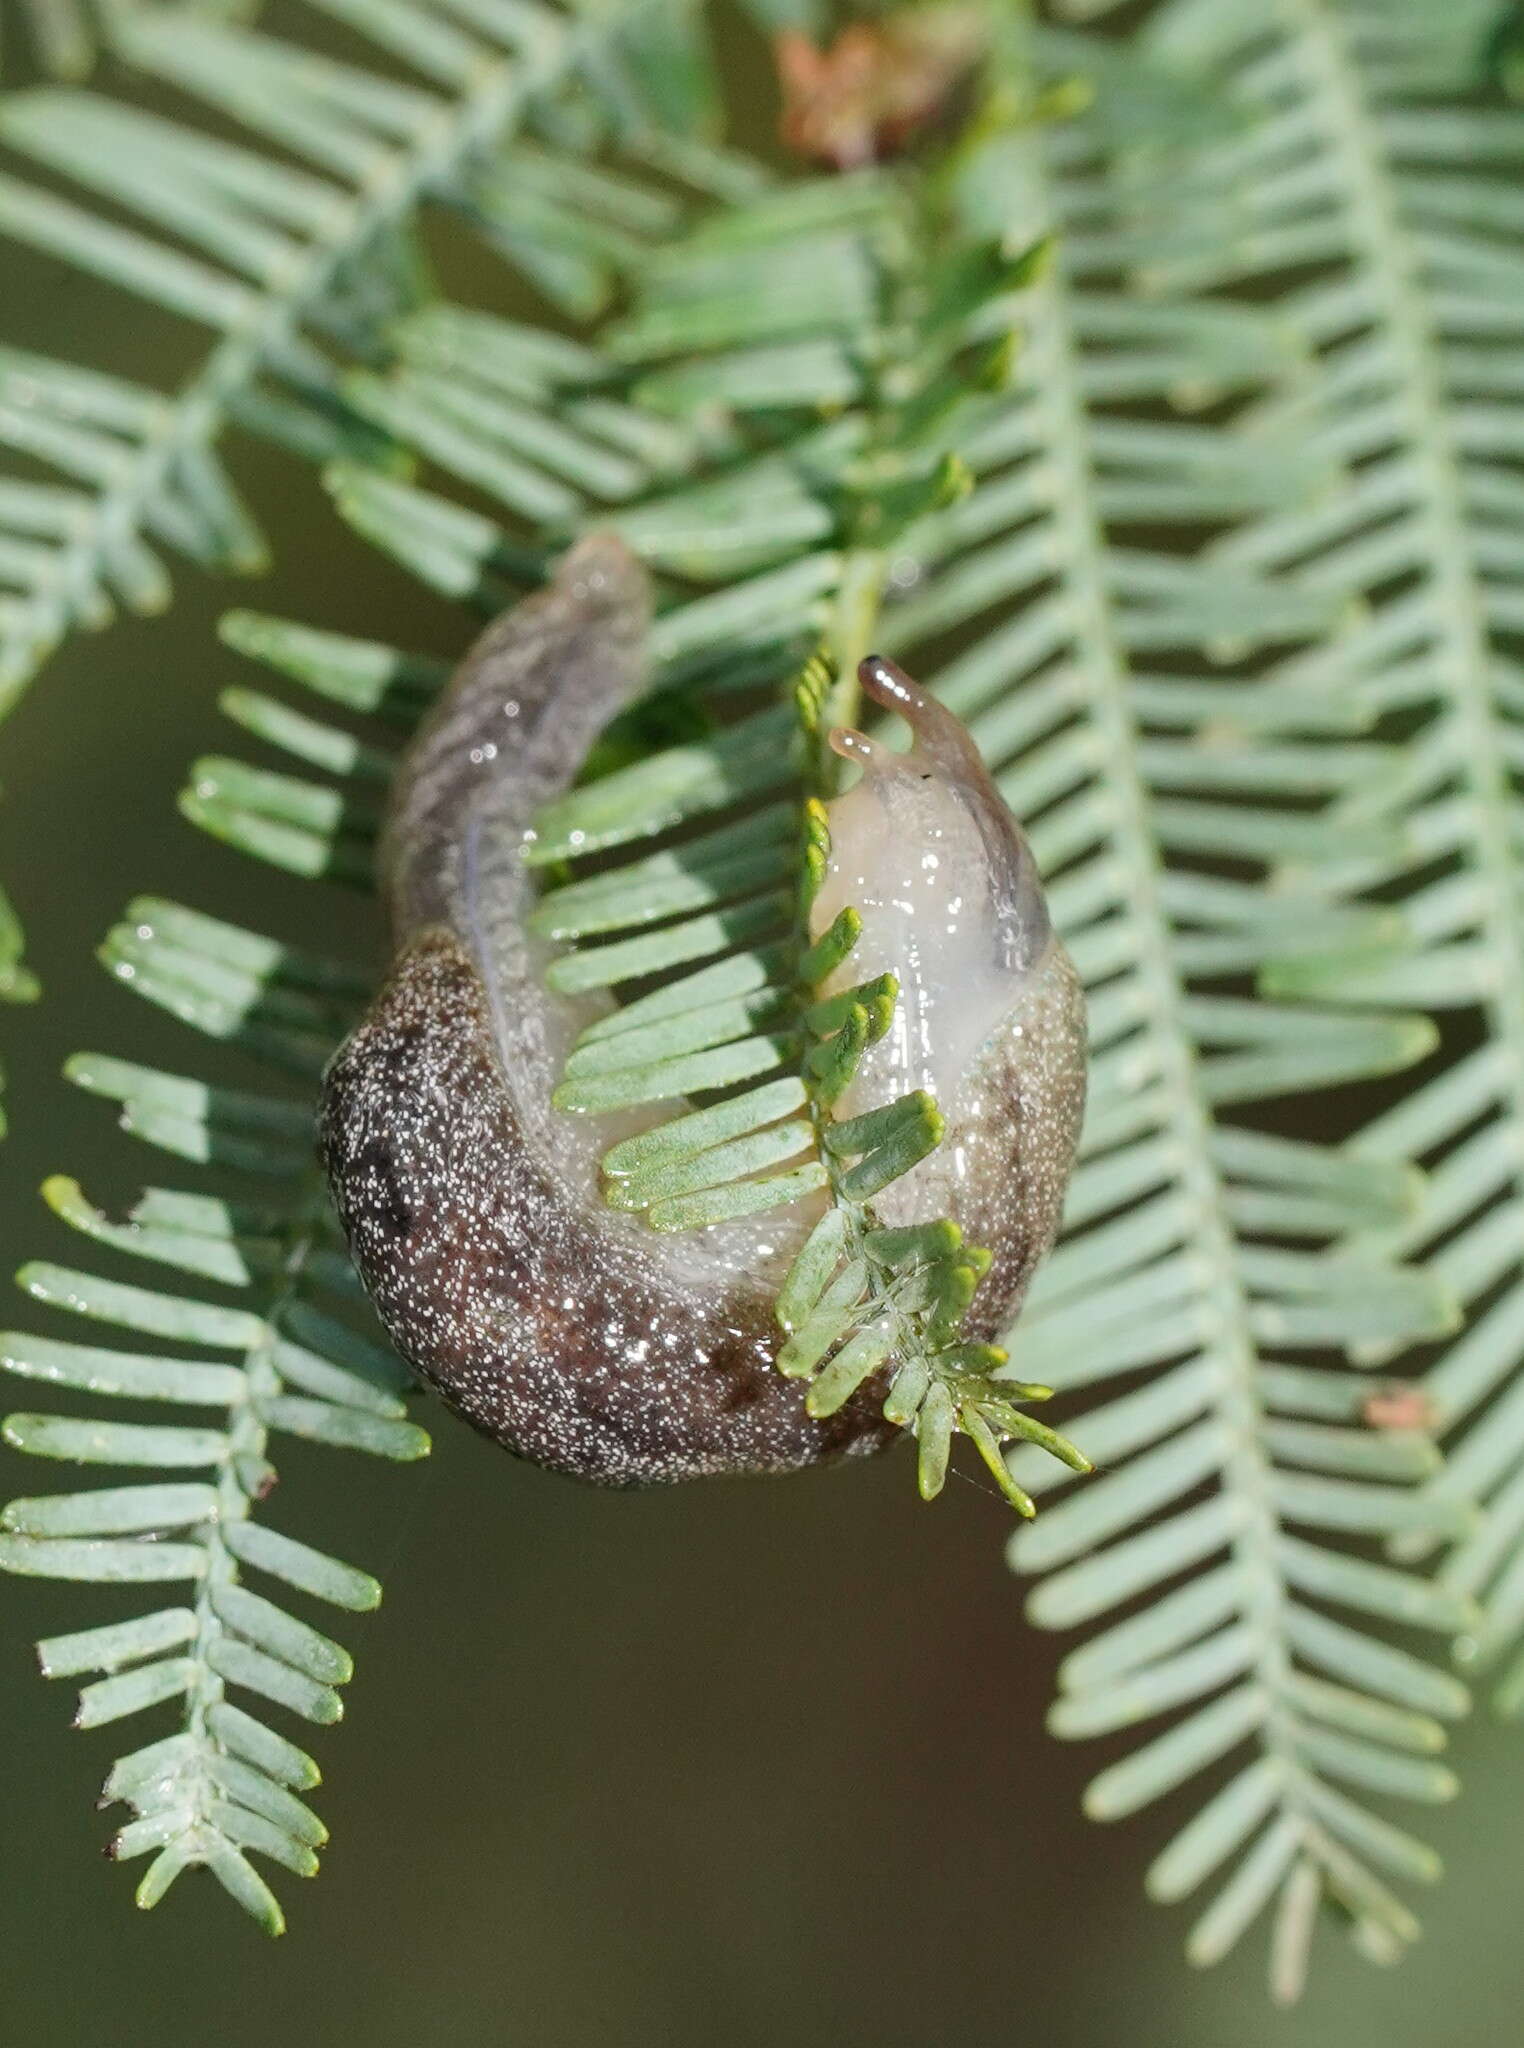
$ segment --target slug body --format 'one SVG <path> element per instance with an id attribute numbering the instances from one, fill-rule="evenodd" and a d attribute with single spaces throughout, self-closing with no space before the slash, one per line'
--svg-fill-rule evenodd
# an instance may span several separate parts
<path id="1" fill-rule="evenodd" d="M 771 1296 L 752 1278 L 741 1246 L 667 1240 L 603 1205 L 598 1186 L 599 1132 L 550 1108 L 551 1091 L 576 1020 L 545 988 L 525 926 L 533 882 L 522 851 L 539 807 L 569 786 L 598 733 L 643 687 L 650 596 L 644 572 L 617 540 L 594 536 L 570 551 L 553 583 L 496 622 L 474 646 L 406 755 L 393 791 L 380 862 L 397 953 L 376 1000 L 325 1076 L 319 1142 L 358 1269 L 397 1348 L 468 1420 L 528 1460 L 592 1482 L 633 1487 L 728 1471 L 781 1471 L 881 1445 L 894 1434 L 867 1400 L 824 1422 L 806 1416 L 802 1390 L 775 1373 Z"/>
<path id="2" fill-rule="evenodd" d="M 332 1061 L 324 1083 L 319 1145 L 358 1269 L 397 1348 L 469 1421 L 525 1459 L 588 1481 L 613 1486 L 653 1485 L 720 1472 L 778 1472 L 877 1450 L 899 1433 L 881 1417 L 883 1388 L 870 1385 L 835 1416 L 809 1416 L 803 1385 L 774 1371 L 776 1276 L 806 1225 L 772 1218 L 669 1238 L 602 1203 L 597 1160 L 609 1134 L 549 1106 L 564 1051 L 582 1020 L 547 990 L 527 924 L 533 880 L 523 854 L 539 807 L 570 785 L 596 736 L 643 687 L 650 602 L 646 575 L 617 539 L 593 535 L 567 554 L 553 583 L 493 624 L 472 649 L 407 753 L 393 790 L 380 861 L 396 952 L 368 1015 Z M 996 1032 L 994 1078 L 966 1095 L 980 1113 L 1027 1099 L 1009 1085 L 1009 1035 Z M 1004 1173 L 1010 1162 L 993 1135 L 964 1146 L 973 1176 Z M 967 1189 L 968 1218 L 1004 1215 L 1005 1198 Z"/>

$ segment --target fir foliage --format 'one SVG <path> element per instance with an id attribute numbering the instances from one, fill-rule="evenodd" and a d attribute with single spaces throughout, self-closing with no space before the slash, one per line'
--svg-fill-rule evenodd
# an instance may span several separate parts
<path id="1" fill-rule="evenodd" d="M 92 90 L 37 88 L 0 99 L 0 140 L 29 170 L 0 170 L 0 235 L 35 246 L 179 317 L 211 339 L 201 364 L 169 395 L 86 366 L 9 351 L 0 358 L 0 442 L 44 470 L 0 480 L 0 715 L 66 631 L 105 622 L 118 607 L 154 612 L 170 597 L 166 554 L 242 574 L 263 566 L 269 547 L 230 479 L 219 444 L 234 423 L 320 461 L 345 454 L 386 467 L 403 459 L 397 442 L 358 421 L 343 392 L 345 366 L 375 357 L 384 325 L 432 295 L 415 228 L 426 203 L 471 219 L 486 243 L 575 313 L 595 311 L 605 294 L 610 242 L 582 189 L 593 177 L 536 132 L 559 136 L 590 70 L 625 123 L 647 124 L 642 78 L 685 23 L 688 10 L 632 0 L 600 20 L 527 0 L 433 8 L 407 0 L 312 0 L 313 17 L 339 20 L 377 50 L 374 73 L 230 22 L 147 5 L 112 12 L 112 48 L 133 73 L 184 95 L 185 115 L 172 118 Z M 707 89 L 697 61 L 688 66 L 690 102 Z M 233 122 L 248 139 L 227 141 L 206 116 Z"/>
<path id="2" fill-rule="evenodd" d="M 121 18 L 134 11 L 193 12 L 220 21 L 248 20 L 257 10 L 259 0 L 0 0 L 0 73 L 9 83 L 17 73 L 40 72 L 60 80 L 74 81 L 87 76 L 112 40 L 112 31 Z"/>
<path id="3" fill-rule="evenodd" d="M 249 1094 L 101 1055 L 80 1055 L 68 1069 L 77 1085 L 120 1105 L 124 1129 L 177 1159 L 233 1168 L 248 1192 L 232 1200 L 177 1186 L 149 1187 L 122 1221 L 108 1219 L 63 1175 L 43 1189 L 53 1211 L 94 1243 L 168 1270 L 169 1282 L 108 1280 L 86 1270 L 32 1262 L 17 1277 L 33 1302 L 104 1329 L 69 1338 L 12 1332 L 0 1338 L 0 1368 L 49 1392 L 89 1397 L 84 1411 L 11 1413 L 2 1424 L 6 1443 L 30 1456 L 127 1474 L 81 1491 L 14 1499 L 0 1517 L 0 1569 L 28 1576 L 177 1592 L 173 1604 L 44 1640 L 37 1649 L 45 1676 L 84 1679 L 74 1725 L 89 1729 L 173 1702 L 179 1729 L 117 1758 L 101 1798 L 133 1809 L 109 1847 L 120 1860 L 153 1854 L 136 1896 L 151 1907 L 186 1868 L 204 1866 L 273 1934 L 284 1927 L 280 1906 L 248 1858 L 252 1853 L 309 1876 L 327 1830 L 298 1795 L 319 1782 L 315 1763 L 266 1721 L 272 1707 L 316 1725 L 338 1721 L 352 1662 L 343 1648 L 287 1604 L 291 1596 L 364 1612 L 381 1598 L 374 1578 L 267 1524 L 262 1504 L 275 1480 L 271 1438 L 285 1435 L 405 1462 L 425 1454 L 429 1439 L 405 1414 L 406 1371 L 355 1317 L 359 1292 L 311 1160 L 311 1081 L 357 993 L 345 970 L 168 902 L 136 900 L 101 949 L 106 966 L 128 986 L 208 1036 L 255 1053 L 273 1069 L 268 1090 Z M 128 1403 L 124 1421 L 96 1406 Z"/>
<path id="4" fill-rule="evenodd" d="M 1336 627 L 1286 661 L 1280 673 L 1363 701 L 1404 743 L 1392 773 L 1354 778 L 1335 813 L 1388 842 L 1317 877 L 1330 904 L 1400 904 L 1411 942 L 1387 961 L 1332 964 L 1283 947 L 1264 973 L 1272 991 L 1378 1005 L 1416 1005 L 1482 1027 L 1472 1048 L 1437 1069 L 1357 1137 L 1353 1154 L 1376 1165 L 1425 1164 L 1424 1194 L 1407 1218 L 1353 1229 L 1350 1248 L 1418 1258 L 1473 1311 L 1466 1333 L 1436 1362 L 1423 1383 L 1424 1425 L 1458 1440 L 1425 1496 L 1437 1510 L 1481 1502 L 1483 1516 L 1448 1547 L 1438 1582 L 1457 1598 L 1484 1603 L 1457 1641 L 1463 1665 L 1493 1675 L 1504 1712 L 1524 1710 L 1524 1383 L 1524 1277 L 1518 1149 L 1524 1130 L 1524 833 L 1519 536 L 1524 530 L 1521 242 L 1524 216 L 1512 189 L 1524 164 L 1524 114 L 1489 89 L 1482 62 L 1495 9 L 1474 4 L 1435 10 L 1307 3 L 1267 9 L 1167 10 L 1155 32 L 1177 51 L 1205 43 L 1247 122 L 1232 152 L 1204 156 L 1195 178 L 1232 196 L 1214 254 L 1197 259 L 1235 289 L 1279 285 L 1278 314 L 1301 340 L 1309 370 L 1294 391 L 1260 409 L 1255 431 L 1289 436 L 1322 456 L 1336 482 L 1313 512 L 1259 522 L 1225 551 L 1337 598 Z M 1403 1556 L 1428 1556 L 1443 1530 L 1393 1539 Z M 1317 270 L 1288 287 L 1284 273 L 1311 263 Z"/>
<path id="5" fill-rule="evenodd" d="M 12 681 L 73 622 L 163 595 L 162 549 L 235 566 L 259 550 L 214 448 L 236 419 L 320 456 L 342 514 L 417 577 L 475 610 L 496 611 L 577 531 L 613 525 L 658 576 L 652 698 L 605 736 L 582 785 L 540 823 L 557 986 L 646 990 L 585 1033 L 560 1084 L 569 1111 L 659 1101 L 668 1120 L 606 1161 L 615 1198 L 661 1227 L 696 1227 L 771 1200 L 832 1196 L 783 1293 L 784 1365 L 810 1375 L 818 1413 L 893 1360 L 896 1418 L 916 1424 L 928 1491 L 960 1421 L 1015 1499 L 1049 1503 L 1010 1545 L 1041 1627 L 1099 1626 L 1065 1658 L 1052 1727 L 1066 1738 L 1143 1731 L 1092 1782 L 1088 1810 L 1113 1820 L 1191 1786 L 1196 1805 L 1148 1871 L 1161 1900 L 1209 1889 L 1188 1953 L 1212 1962 L 1269 1909 L 1276 1994 L 1295 1995 L 1324 1901 L 1369 1956 L 1390 1959 L 1416 1931 L 1402 1887 L 1435 1877 L 1433 1853 L 1369 1802 L 1450 1797 L 1443 1745 L 1466 1691 L 1422 1650 L 1457 1637 L 1474 1662 L 1499 1659 L 1505 1708 L 1524 1699 L 1518 1189 L 1518 577 L 1519 116 L 1497 91 L 1496 9 L 1480 0 L 1161 0 L 1121 49 L 996 8 L 997 52 L 961 141 L 922 168 L 783 180 L 710 142 L 702 45 L 617 10 L 584 21 L 524 0 L 321 0 L 417 76 L 384 82 L 235 29 L 129 22 L 132 59 L 253 127 L 253 148 L 82 94 L 3 103 L 5 139 L 77 183 L 111 188 L 148 233 L 17 178 L 0 185 L 0 221 L 212 328 L 206 366 L 170 400 L 68 365 L 9 362 L 0 433 L 62 476 L 0 488 Z M 216 1428 L 20 1417 L 19 1448 L 158 1467 L 152 1483 L 14 1505 L 5 1561 L 95 1578 L 183 1566 L 194 1603 L 48 1646 L 50 1669 L 104 1673 L 87 1717 L 182 1699 L 182 1729 L 112 1775 L 136 1809 L 121 1850 L 157 1848 L 146 1897 L 198 1861 L 271 1923 L 249 1849 L 304 1869 L 317 1840 L 301 1758 L 231 1716 L 227 1683 L 329 1719 L 343 1653 L 237 1582 L 246 1565 L 330 1598 L 368 1583 L 263 1530 L 266 1433 L 282 1428 L 396 1456 L 421 1448 L 383 1360 L 337 1310 L 351 1288 L 305 1168 L 306 1097 L 152 1074 L 99 1056 L 75 1067 L 151 1143 L 250 1174 L 246 1208 L 166 1190 L 111 1225 L 66 1181 L 49 1198 L 87 1233 L 190 1275 L 190 1295 L 33 1272 L 33 1292 L 216 1361 L 8 1339 L 17 1371 L 220 1410 Z M 935 1106 L 911 1097 L 869 1125 L 831 1117 L 832 1090 L 894 993 L 879 985 L 821 1012 L 799 912 L 821 846 L 807 744 L 871 640 L 909 661 L 968 722 L 1033 845 L 1090 999 L 1092 1097 L 1065 1232 L 1001 1358 L 959 1356 L 955 1314 L 979 1263 L 937 1223 L 912 1240 L 876 1228 L 871 1195 L 936 1140 Z M 199 762 L 181 802 L 193 823 L 296 875 L 364 882 L 392 755 L 448 664 L 243 612 L 226 634 L 324 702 L 304 705 L 240 684 L 224 704 L 269 760 Z M 200 1030 L 259 1052 L 308 1084 L 362 995 L 349 971 L 170 906 L 136 906 L 105 951 L 114 972 Z M 410 223 L 425 196 L 451 206 L 560 311 L 555 330 L 442 301 L 417 263 Z M 1396 1106 L 1342 1145 L 1327 1091 L 1427 1060 Z M 1073 1487 L 1045 1430 L 1010 1402 L 1055 1385 L 1100 1476 Z M 1407 1345 L 1448 1339 L 1473 1310 L 1420 1393 L 1386 1376 Z M 818 645 L 835 681 L 806 683 L 803 724 L 784 687 Z M 1432 1010 L 1479 1027 L 1439 1050 Z M 593 844 L 619 857 L 595 874 L 563 862 Z M 17 952 L 0 920 L 0 989 Z M 1433 1437 L 1464 1431 L 1444 1471 Z"/>

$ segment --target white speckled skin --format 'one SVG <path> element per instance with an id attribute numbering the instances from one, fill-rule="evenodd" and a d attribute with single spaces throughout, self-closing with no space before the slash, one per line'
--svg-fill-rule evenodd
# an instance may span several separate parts
<path id="1" fill-rule="evenodd" d="M 523 929 L 532 884 L 521 851 L 535 812 L 569 784 L 595 736 L 642 687 L 650 599 L 645 573 L 615 538 L 594 535 L 569 552 L 552 584 L 497 621 L 476 644 L 410 749 L 395 786 L 381 860 L 397 950 L 384 987 L 324 1078 L 322 1156 L 359 1270 L 398 1349 L 464 1416 L 520 1456 L 587 1481 L 616 1486 L 654 1485 L 720 1472 L 776 1472 L 877 1450 L 897 1434 L 880 1414 L 883 1388 L 871 1386 L 836 1416 L 817 1421 L 805 1413 L 803 1386 L 774 1372 L 773 1289 L 757 1276 L 755 1225 L 669 1240 L 601 1203 L 596 1164 L 602 1132 L 548 1107 L 561 1048 L 576 1020 L 545 989 Z M 1068 1163 L 1049 1102 L 1076 1098 L 1073 1014 L 1038 975 L 1026 993 L 1023 1020 L 995 1036 L 968 1098 L 984 1128 L 963 1135 L 970 1154 L 968 1219 L 998 1257 L 1011 1248 L 1021 1281 L 1051 1234 L 1049 1182 L 1061 1193 Z M 1011 1289 L 987 1281 L 977 1300 L 988 1323 Z M 1011 1107 L 1037 1146 L 1009 1143 Z M 1050 1072 L 1038 1047 L 1059 1023 Z M 1024 1203 L 1041 1213 L 1035 1229 L 1012 1212 Z"/>

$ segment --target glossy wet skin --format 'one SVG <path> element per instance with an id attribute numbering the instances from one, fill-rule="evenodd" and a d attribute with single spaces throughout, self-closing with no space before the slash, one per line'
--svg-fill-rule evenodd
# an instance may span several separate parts
<path id="1" fill-rule="evenodd" d="M 949 1116 L 985 1041 L 1020 998 L 1052 943 L 1052 928 L 1031 851 L 960 721 L 918 688 L 893 662 L 871 655 L 858 670 L 864 693 L 876 704 L 900 714 L 912 728 L 913 745 L 903 754 L 854 730 L 838 728 L 830 736 L 835 751 L 861 768 L 860 779 L 827 807 L 832 843 L 826 876 L 811 913 L 812 936 L 823 933 L 843 907 L 856 907 L 863 919 L 863 936 L 830 985 L 831 992 L 891 970 L 901 990 L 890 1032 L 866 1056 L 842 1109 L 847 1115 L 876 1106 L 911 1087 L 929 1089 Z"/>
<path id="2" fill-rule="evenodd" d="M 863 915 L 863 934 L 830 990 L 893 971 L 901 989 L 890 1031 L 867 1054 L 837 1110 L 848 1115 L 878 1107 L 913 1087 L 933 1093 L 948 1125 L 939 1147 L 878 1197 L 881 1220 L 898 1225 L 949 1214 L 996 1258 L 968 1319 L 973 1335 L 1002 1337 L 1057 1229 L 1083 1110 L 1085 1055 L 1083 1005 L 1071 961 L 1055 935 L 1030 848 L 961 722 L 888 661 L 873 655 L 858 670 L 865 696 L 907 721 L 913 745 L 903 753 L 849 729 L 830 735 L 836 750 L 863 770 L 855 784 L 827 807 L 832 841 L 828 870 L 810 919 L 817 934 L 849 903 Z"/>
<path id="3" fill-rule="evenodd" d="M 758 1277 L 756 1224 L 666 1238 L 603 1205 L 598 1186 L 599 1126 L 554 1113 L 549 1099 L 575 1018 L 546 989 L 524 926 L 533 895 L 521 847 L 540 806 L 569 787 L 597 733 L 644 687 L 650 596 L 644 572 L 615 538 L 594 535 L 570 551 L 552 584 L 487 630 L 409 749 L 393 793 L 382 858 L 396 954 L 376 1001 L 325 1076 L 320 1144 L 359 1272 L 397 1348 L 462 1414 L 519 1456 L 606 1486 L 652 1485 L 721 1472 L 775 1472 L 878 1450 L 898 1432 L 882 1420 L 883 1386 L 872 1383 L 835 1417 L 810 1418 L 803 1385 L 775 1373 L 774 1287 Z M 871 1082 L 893 1095 L 919 1083 L 912 1036 L 967 1120 L 939 1147 L 971 1236 L 996 1252 L 973 1334 L 987 1334 L 1019 1297 L 1056 1224 L 1083 1092 L 1083 1031 L 1068 957 L 1051 942 L 1031 960 L 1041 902 L 1022 843 L 959 724 L 882 663 L 865 687 L 909 715 L 937 788 L 870 760 L 867 796 L 849 792 L 832 811 L 848 860 L 878 894 L 863 936 L 900 961 L 920 909 L 937 918 L 913 828 L 928 821 L 970 906 L 920 944 L 907 979 L 915 1000 L 904 1066 L 881 1060 Z M 955 1025 L 972 1065 L 946 1047 L 956 1021 L 942 988 L 962 978 L 978 988 Z M 1014 992 L 1015 1007 L 983 1024 L 993 1002 Z M 805 1226 L 786 1214 L 774 1237 Z M 899 826 L 883 832 L 870 803 Z"/>

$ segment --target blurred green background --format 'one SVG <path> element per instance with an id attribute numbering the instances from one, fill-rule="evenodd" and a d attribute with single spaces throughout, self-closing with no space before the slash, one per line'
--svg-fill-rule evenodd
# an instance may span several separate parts
<path id="1" fill-rule="evenodd" d="M 1524 1807 L 1519 1735 L 1480 1720 L 1458 1736 L 1467 1789 L 1455 1807 L 1417 1822 L 1443 1849 L 1451 1877 L 1426 1906 L 1427 1939 L 1397 1974 L 1378 1974 L 1325 1933 L 1307 2002 L 1288 2016 L 1264 2003 L 1262 1935 L 1214 1974 L 1193 1975 L 1179 1957 L 1188 1914 L 1146 1905 L 1140 1873 L 1179 1821 L 1173 1804 L 1106 1831 L 1081 1819 L 1078 1798 L 1109 1746 L 1061 1747 L 1042 1728 L 1059 1643 L 1028 1630 L 1001 1552 L 1009 1515 L 984 1482 L 955 1483 L 935 1508 L 919 1506 L 902 1461 L 778 1482 L 700 1484 L 661 1495 L 603 1496 L 518 1465 L 434 1408 L 435 1458 L 409 1470 L 287 1448 L 271 1521 L 378 1572 L 389 1589 L 381 1613 L 345 1627 L 358 1664 L 346 1725 L 311 1742 L 328 1777 L 316 1801 L 334 1836 L 316 1885 L 276 1873 L 292 1932 L 271 1946 L 207 1879 L 186 1878 L 152 1916 L 133 1911 L 132 1876 L 100 1859 L 112 1820 L 91 1810 L 91 1791 L 118 1750 L 169 1725 L 70 1732 L 71 1690 L 35 1677 L 31 1638 L 107 1618 L 114 1605 L 99 1588 L 0 1583 L 0 1806 L 8 1849 L 0 1955 L 0 2039 L 34 2048 L 304 2044 L 698 2048 L 849 2043 L 1208 2048 L 1284 2041 L 1299 2048 L 1460 2048 L 1519 2039 L 1524 1980 L 1519 1849 Z M 47 1001 L 1 1015 L 14 1132 L 0 1155 L 0 1238 L 7 1266 L 82 1249 L 35 1198 L 45 1172 L 72 1172 L 107 1207 L 129 1200 L 140 1177 L 181 1178 L 115 1131 L 110 1111 L 58 1078 L 64 1055 L 84 1045 L 210 1072 L 205 1045 L 107 980 L 90 951 L 133 890 L 159 891 L 287 936 L 373 954 L 380 937 L 368 903 L 262 872 L 179 821 L 172 798 L 192 757 L 230 744 L 214 695 L 242 666 L 215 641 L 216 615 L 246 593 L 186 574 L 171 618 L 72 643 L 3 731 L 0 866 L 27 922 Z M 338 527 L 315 480 L 266 450 L 242 447 L 238 473 L 283 550 L 258 606 L 407 644 L 457 648 L 462 623 Z M 114 303 L 59 266 L 6 252 L 0 283 L 8 339 L 164 380 L 192 355 L 184 332 Z M 6 1455 L 3 1493 L 38 1490 L 47 1473 Z"/>

